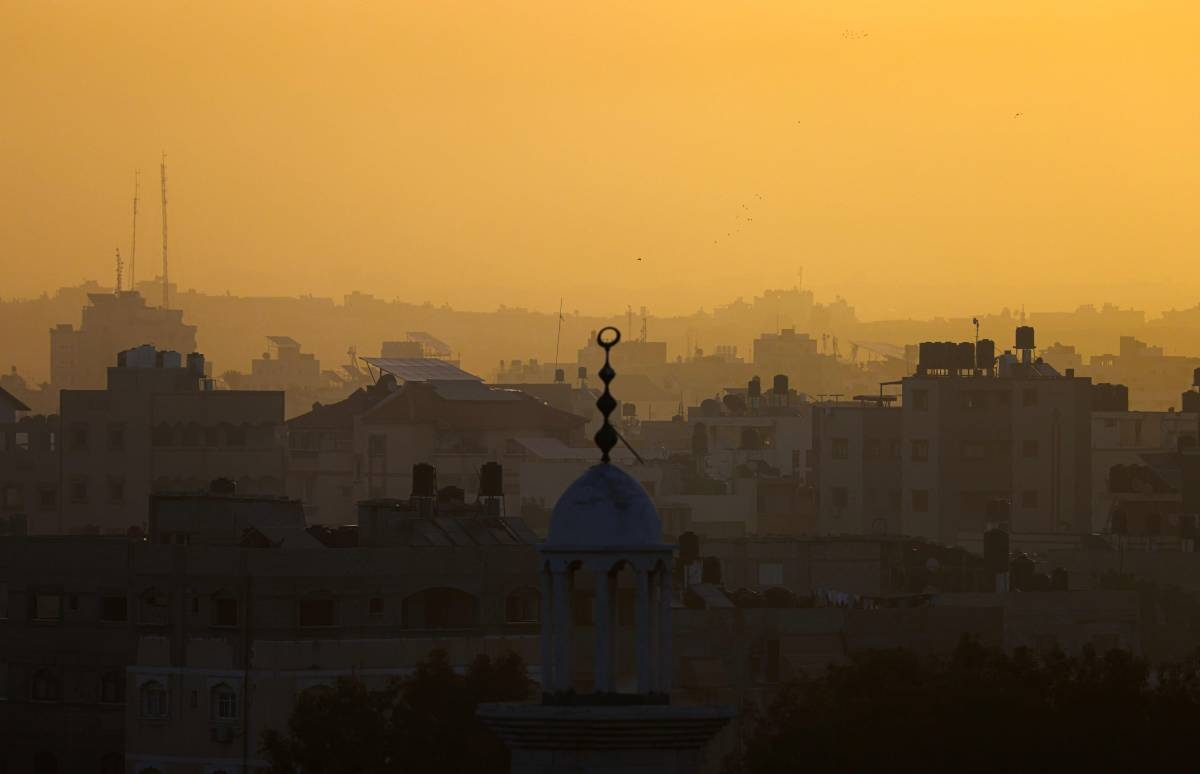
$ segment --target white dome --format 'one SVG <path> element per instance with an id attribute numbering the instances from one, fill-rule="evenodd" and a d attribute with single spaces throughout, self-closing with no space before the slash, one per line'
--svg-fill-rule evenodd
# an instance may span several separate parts
<path id="1" fill-rule="evenodd" d="M 662 544 L 662 526 L 657 511 L 643 487 L 633 478 L 613 464 L 596 464 L 571 484 L 557 502 L 552 513 L 546 545 L 550 547 L 575 548 L 625 548 L 656 547 Z"/>

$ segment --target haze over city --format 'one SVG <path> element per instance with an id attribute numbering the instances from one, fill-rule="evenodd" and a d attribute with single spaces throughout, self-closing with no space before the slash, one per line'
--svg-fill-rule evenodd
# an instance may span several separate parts
<path id="1" fill-rule="evenodd" d="M 1200 123 L 1194 101 L 1199 8 L 1187 2 L 726 2 L 581 5 L 554 3 L 8 3 L 0 29 L 0 77 L 9 105 L 0 139 L 1 297 L 31 297 L 84 279 L 108 278 L 114 247 L 128 248 L 133 171 L 143 171 L 140 279 L 150 279 L 157 250 L 157 165 L 165 150 L 171 174 L 173 278 L 183 288 L 248 295 L 339 295 L 353 290 L 484 311 L 503 303 L 553 312 L 563 296 L 571 309 L 607 314 L 631 303 L 675 315 L 793 283 L 799 266 L 818 295 L 850 297 L 864 319 L 972 313 L 1008 306 L 1056 310 L 1105 300 L 1150 310 L 1194 305 L 1197 295 L 1188 275 L 1200 238 L 1193 215 L 1200 173 L 1192 148 Z"/>

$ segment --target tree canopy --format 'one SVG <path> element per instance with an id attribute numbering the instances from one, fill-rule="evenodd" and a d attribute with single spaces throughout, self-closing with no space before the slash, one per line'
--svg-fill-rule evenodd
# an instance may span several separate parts
<path id="1" fill-rule="evenodd" d="M 1057 652 L 1039 657 L 1024 649 L 1010 654 L 986 649 L 974 641 L 964 640 L 949 658 L 936 658 L 899 650 L 866 653 L 817 675 L 785 684 L 770 703 L 746 719 L 748 731 L 739 752 L 728 760 L 729 771 L 750 774 L 838 771 L 998 772 L 1090 769 L 1096 771 L 1141 770 L 1194 767 L 1191 734 L 1200 718 L 1200 658 L 1194 656 L 1151 672 L 1145 663 L 1124 650 L 1100 654 L 1090 648 L 1073 657 Z"/>
<path id="2" fill-rule="evenodd" d="M 515 653 L 494 660 L 480 655 L 461 676 L 451 666 L 444 651 L 433 651 L 409 676 L 372 689 L 359 679 L 342 678 L 332 687 L 311 688 L 300 694 L 289 718 L 286 733 L 271 729 L 263 735 L 262 750 L 272 774 L 407 774 L 502 773 L 508 771 L 508 753 L 504 745 L 475 716 L 479 702 L 520 701 L 530 697 L 532 686 L 523 662 Z"/>

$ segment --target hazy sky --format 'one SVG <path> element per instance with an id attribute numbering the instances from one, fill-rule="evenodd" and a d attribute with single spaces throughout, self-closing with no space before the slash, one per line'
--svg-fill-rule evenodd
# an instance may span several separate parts
<path id="1" fill-rule="evenodd" d="M 817 293 L 846 295 L 866 317 L 960 313 L 1024 303 L 1033 309 L 1107 300 L 1156 308 L 1197 304 L 1200 184 L 1200 3 L 1103 0 L 878 0 L 673 2 L 247 2 L 0 1 L 0 297 L 26 296 L 87 278 L 111 279 L 114 247 L 128 253 L 134 168 L 144 173 L 138 272 L 142 279 L 159 269 L 158 152 L 168 152 L 172 276 L 180 285 L 216 292 L 339 295 L 350 290 L 485 310 L 503 304 L 598 311 L 645 305 L 657 313 L 685 312 L 794 281 L 798 266 Z"/>

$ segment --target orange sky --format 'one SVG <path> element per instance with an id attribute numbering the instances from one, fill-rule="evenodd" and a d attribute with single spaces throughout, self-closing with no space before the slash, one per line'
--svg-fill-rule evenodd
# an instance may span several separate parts
<path id="1" fill-rule="evenodd" d="M 486 309 L 510 305 L 606 311 L 644 305 L 661 314 L 690 311 L 794 281 L 798 266 L 817 293 L 845 295 L 868 317 L 962 313 L 1024 303 L 1032 310 L 1108 300 L 1152 308 L 1195 305 L 1200 191 L 1200 5 L 1194 2 L 893 0 L 668 2 L 247 2 L 0 1 L 0 297 L 25 296 L 86 278 L 110 279 L 114 246 L 128 252 L 133 169 L 144 171 L 139 276 L 159 268 L 158 153 L 169 153 L 172 279 L 213 292 L 334 295 L 358 288 L 382 296 Z"/>

